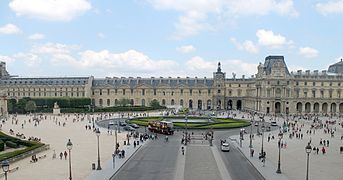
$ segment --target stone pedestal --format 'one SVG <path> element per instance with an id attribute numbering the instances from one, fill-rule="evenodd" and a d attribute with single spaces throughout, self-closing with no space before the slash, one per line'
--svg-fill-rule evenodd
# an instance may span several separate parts
<path id="1" fill-rule="evenodd" d="M 53 108 L 53 114 L 55 115 L 59 115 L 60 113 L 60 108 Z"/>
<path id="2" fill-rule="evenodd" d="M 60 109 L 56 101 L 54 104 L 53 111 L 54 116 L 55 115 L 59 115 L 60 113 Z"/>

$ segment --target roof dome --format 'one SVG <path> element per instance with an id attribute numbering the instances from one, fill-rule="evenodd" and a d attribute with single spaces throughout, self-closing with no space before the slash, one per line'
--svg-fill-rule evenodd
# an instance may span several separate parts
<path id="1" fill-rule="evenodd" d="M 334 64 L 329 66 L 328 71 L 328 72 L 333 73 L 339 74 L 343 74 L 343 61 L 341 58 L 340 62 L 338 62 Z"/>

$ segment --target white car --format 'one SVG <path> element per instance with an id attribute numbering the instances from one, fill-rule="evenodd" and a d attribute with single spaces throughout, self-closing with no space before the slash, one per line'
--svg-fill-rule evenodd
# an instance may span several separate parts
<path id="1" fill-rule="evenodd" d="M 114 125 L 114 121 L 109 121 L 109 125 Z"/>
<path id="2" fill-rule="evenodd" d="M 229 143 L 222 143 L 221 148 L 222 151 L 230 151 L 230 147 Z"/>

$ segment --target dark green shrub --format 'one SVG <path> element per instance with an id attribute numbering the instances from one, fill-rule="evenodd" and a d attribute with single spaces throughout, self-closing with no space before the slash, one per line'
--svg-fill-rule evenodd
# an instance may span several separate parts
<path id="1" fill-rule="evenodd" d="M 4 151 L 4 143 L 1 139 L 0 142 L 0 151 Z"/>
<path id="2" fill-rule="evenodd" d="M 15 143 L 11 141 L 6 141 L 6 143 L 5 143 L 7 147 L 14 148 L 18 148 L 18 144 Z"/>

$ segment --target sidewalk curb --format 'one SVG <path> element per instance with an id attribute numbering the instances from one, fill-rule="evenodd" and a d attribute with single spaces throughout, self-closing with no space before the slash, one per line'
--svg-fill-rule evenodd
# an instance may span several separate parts
<path id="1" fill-rule="evenodd" d="M 149 141 L 138 147 L 131 155 L 131 156 L 128 157 L 124 162 L 113 174 L 109 179 L 109 180 L 113 178 L 129 160 L 138 152 L 139 149 L 140 151 L 141 147 L 142 147 L 149 143 L 150 141 L 149 139 Z"/>
<path id="2" fill-rule="evenodd" d="M 255 169 L 258 173 L 259 175 L 260 173 L 261 178 L 262 176 L 264 180 L 266 180 L 266 179 L 263 175 L 257 168 L 250 160 L 242 151 L 239 146 L 235 144 L 234 146 L 235 146 L 245 159 L 247 159 L 250 165 L 255 168 Z M 233 138 L 229 137 L 230 140 L 234 140 L 237 144 L 237 140 Z"/>

